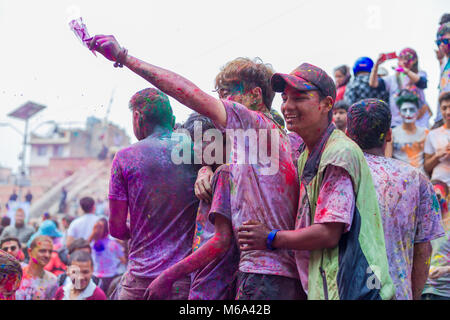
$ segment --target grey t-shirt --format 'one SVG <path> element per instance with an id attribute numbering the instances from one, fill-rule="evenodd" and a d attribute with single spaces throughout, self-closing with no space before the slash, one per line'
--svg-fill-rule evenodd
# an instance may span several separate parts
<path id="1" fill-rule="evenodd" d="M 27 243 L 32 235 L 36 232 L 35 231 L 32 227 L 25 225 L 21 228 L 17 228 L 14 224 L 10 226 L 6 227 L 1 234 L 1 239 L 3 239 L 9 237 L 14 237 L 18 239 L 22 243 Z"/>

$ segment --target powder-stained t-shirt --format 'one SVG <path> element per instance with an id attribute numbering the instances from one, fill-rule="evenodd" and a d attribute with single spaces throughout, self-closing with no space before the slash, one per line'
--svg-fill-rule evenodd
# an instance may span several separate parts
<path id="1" fill-rule="evenodd" d="M 434 269 L 441 267 L 450 267 L 450 217 L 449 217 L 443 221 L 446 232 L 445 237 L 444 237 L 431 241 L 433 250 L 431 258 L 430 267 L 430 275 Z M 429 277 L 426 283 L 422 294 L 432 294 L 441 296 L 446 297 L 450 300 L 450 273 L 447 273 L 439 277 L 433 279 Z"/>
<path id="2" fill-rule="evenodd" d="M 191 287 L 189 295 L 189 300 L 229 300 L 234 299 L 236 294 L 235 289 L 236 276 L 239 262 L 239 250 L 236 243 L 233 238 L 227 252 L 216 260 L 209 263 L 206 267 L 191 274 Z M 193 246 L 193 252 L 214 236 L 215 231 L 214 222 L 207 218 L 210 215 L 220 214 L 226 217 L 230 217 L 231 213 L 230 196 L 230 174 L 228 165 L 222 165 L 214 173 L 211 184 L 213 197 L 211 205 L 201 200 L 197 214 L 196 229 Z"/>
<path id="3" fill-rule="evenodd" d="M 93 275 L 97 277 L 97 278 L 112 277 L 119 274 L 119 266 L 121 262 L 120 258 L 124 257 L 123 247 L 116 241 L 108 237 L 97 241 L 92 241 L 90 245 L 94 264 L 94 270 Z"/>
<path id="4" fill-rule="evenodd" d="M 351 178 L 347 171 L 339 166 L 328 165 L 324 174 L 319 194 L 313 224 L 310 217 L 310 209 L 306 189 L 302 182 L 300 188 L 299 207 L 296 222 L 295 229 L 305 228 L 314 224 L 327 223 L 344 223 L 344 233 L 350 231 L 355 207 L 355 195 Z M 308 250 L 299 250 L 295 252 L 296 262 L 303 288 L 307 293 L 308 287 L 308 270 L 310 254 Z"/>
<path id="5" fill-rule="evenodd" d="M 55 275 L 45 270 L 42 278 L 33 278 L 28 272 L 28 266 L 23 268 L 23 276 L 21 284 L 19 288 L 16 292 L 16 300 L 52 300 L 58 288 L 57 279 Z"/>
<path id="6" fill-rule="evenodd" d="M 390 274 L 396 288 L 396 300 L 412 299 L 411 278 L 413 262 L 414 244 L 431 241 L 444 235 L 441 219 L 440 209 L 438 200 L 431 184 L 425 176 L 418 170 L 398 160 L 373 155 L 365 153 L 365 157 L 371 172 L 379 203 L 383 224 Z"/>
<path id="7" fill-rule="evenodd" d="M 425 141 L 424 152 L 425 154 L 434 155 L 437 151 L 445 149 L 450 143 L 450 129 L 447 129 L 444 125 L 440 127 L 430 131 Z M 450 156 L 442 159 L 434 168 L 432 173 L 431 180 L 440 180 L 444 182 L 450 187 Z"/>
<path id="8" fill-rule="evenodd" d="M 426 137 L 429 131 L 426 127 L 416 127 L 416 132 L 413 134 L 407 134 L 401 125 L 396 127 L 392 130 L 393 146 L 393 152 L 392 157 L 410 164 L 412 166 L 421 169 L 423 172 L 424 156 L 424 146 Z"/>
<path id="9" fill-rule="evenodd" d="M 291 147 L 287 135 L 272 118 L 270 114 L 253 111 L 238 103 L 231 101 L 223 100 L 227 116 L 227 122 L 225 128 L 216 123 L 216 128 L 223 130 L 227 135 L 228 140 L 234 134 L 245 132 L 252 137 L 248 139 L 231 139 L 232 143 L 230 163 L 231 183 L 231 219 L 234 233 L 237 242 L 237 229 L 249 220 L 257 220 L 271 229 L 290 230 L 294 229 L 294 224 L 298 201 L 298 179 L 291 155 Z M 240 272 L 276 275 L 299 279 L 292 251 L 288 250 L 250 250 L 252 251 L 241 251 L 239 268 Z M 266 159 L 264 156 L 269 154 L 270 158 Z"/>
<path id="10" fill-rule="evenodd" d="M 301 144 L 303 143 L 303 140 L 297 133 L 293 132 L 289 132 L 288 135 L 290 141 L 291 147 L 291 156 L 294 163 L 295 167 L 297 166 L 297 162 L 300 155 L 299 149 Z"/>
<path id="11" fill-rule="evenodd" d="M 198 201 L 194 194 L 194 185 L 196 178 L 196 173 L 192 165 L 183 164 L 177 165 L 172 161 L 171 152 L 179 147 L 179 139 L 171 139 L 171 135 L 154 134 L 118 152 L 113 160 L 109 190 L 109 199 L 128 201 L 131 238 L 129 242 L 128 272 L 137 277 L 152 278 L 156 277 L 162 272 L 191 253 L 192 240 L 194 234 L 196 213 L 198 206 Z"/>

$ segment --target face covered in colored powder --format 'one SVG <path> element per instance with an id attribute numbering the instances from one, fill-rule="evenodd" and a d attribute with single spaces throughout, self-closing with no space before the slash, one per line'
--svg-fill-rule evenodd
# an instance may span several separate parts
<path id="1" fill-rule="evenodd" d="M 418 110 L 417 106 L 413 103 L 409 102 L 405 102 L 401 105 L 400 109 L 400 113 L 404 122 L 407 123 L 413 123 L 417 120 Z"/>
<path id="2" fill-rule="evenodd" d="M 0 280 L 0 300 L 8 300 L 12 298 L 19 287 L 21 282 L 21 277 L 16 273 L 9 273 L 4 279 Z"/>
<path id="3" fill-rule="evenodd" d="M 257 110 L 258 106 L 261 102 L 261 97 L 257 97 L 256 91 L 255 89 L 251 90 L 247 90 L 242 82 L 236 81 L 225 87 L 218 89 L 217 91 L 219 95 L 220 99 L 230 100 L 236 102 L 245 106 L 251 110 Z"/>
<path id="4" fill-rule="evenodd" d="M 450 33 L 447 33 L 437 39 L 437 42 L 439 50 L 444 54 L 448 56 L 450 53 Z M 448 43 L 445 43 L 446 42 Z"/>
<path id="5" fill-rule="evenodd" d="M 44 240 L 38 242 L 37 246 L 32 249 L 33 250 L 29 249 L 30 258 L 30 262 L 37 264 L 42 267 L 42 268 L 46 266 L 50 260 L 52 251 L 53 251 L 53 245 L 50 241 Z"/>
<path id="6" fill-rule="evenodd" d="M 316 129 L 317 124 L 322 120 L 324 116 L 328 118 L 328 113 L 331 108 L 326 99 L 320 100 L 318 91 L 314 90 L 308 91 L 300 91 L 295 89 L 288 85 L 286 85 L 285 89 L 281 96 L 283 100 L 281 110 L 286 122 L 286 128 L 290 131 L 295 132 L 302 136 L 302 133 L 307 133 L 312 129 Z"/>
<path id="7" fill-rule="evenodd" d="M 88 286 L 93 273 L 93 267 L 91 261 L 86 261 L 84 262 L 80 261 L 72 261 L 72 263 L 69 267 L 69 271 L 68 273 L 71 280 L 74 285 L 75 289 L 80 290 L 84 290 Z"/>
<path id="8" fill-rule="evenodd" d="M 407 49 L 402 50 L 399 55 L 398 62 L 399 60 L 399 66 L 401 67 L 405 67 L 409 69 L 411 69 L 417 61 L 417 56 L 415 52 L 411 49 L 407 48 Z"/>

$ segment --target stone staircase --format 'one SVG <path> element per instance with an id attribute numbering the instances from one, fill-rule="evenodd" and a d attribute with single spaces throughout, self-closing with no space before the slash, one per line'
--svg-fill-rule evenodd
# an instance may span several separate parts
<path id="1" fill-rule="evenodd" d="M 105 198 L 108 193 L 109 174 L 110 170 L 111 162 L 107 161 L 92 161 L 85 166 L 81 167 L 72 174 L 61 181 L 52 187 L 41 197 L 35 201 L 34 200 L 30 210 L 30 218 L 40 216 L 45 212 L 52 214 L 58 213 L 59 205 L 61 199 L 63 187 L 67 190 L 66 204 L 68 205 L 74 200 L 76 200 L 84 196 L 90 196 L 95 199 L 99 197 Z"/>

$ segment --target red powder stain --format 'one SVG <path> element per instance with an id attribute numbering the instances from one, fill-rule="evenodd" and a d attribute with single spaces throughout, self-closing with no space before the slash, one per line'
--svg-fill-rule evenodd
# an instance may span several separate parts
<path id="1" fill-rule="evenodd" d="M 290 161 L 284 161 L 280 163 L 280 168 L 282 173 L 284 173 L 286 180 L 286 184 L 291 185 L 295 183 L 296 183 L 296 174 L 295 170 L 290 170 Z"/>
<path id="2" fill-rule="evenodd" d="M 326 208 L 322 208 L 318 213 L 316 213 L 314 220 L 319 220 L 321 219 L 328 214 L 328 210 Z"/>

